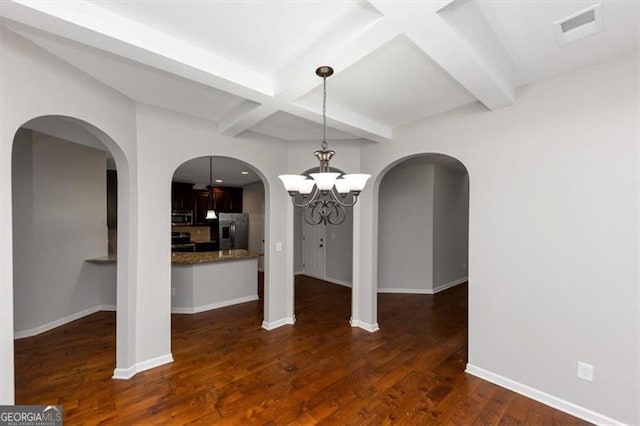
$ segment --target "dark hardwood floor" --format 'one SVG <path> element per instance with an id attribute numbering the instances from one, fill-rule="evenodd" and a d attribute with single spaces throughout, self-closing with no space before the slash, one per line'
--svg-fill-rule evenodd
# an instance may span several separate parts
<path id="1" fill-rule="evenodd" d="M 262 302 L 253 302 L 194 315 L 172 315 L 172 352 L 176 362 L 137 375 L 129 381 L 111 380 L 115 359 L 115 313 L 100 312 L 38 336 L 16 341 L 16 404 L 63 404 L 65 424 L 263 424 L 272 425 L 295 424 L 422 424 L 578 424 L 583 422 L 546 406 L 464 373 L 467 353 L 467 286 L 461 285 L 436 295 L 379 295 L 379 332 L 371 333 L 349 327 L 350 289 L 306 277 L 296 277 L 296 324 L 268 332 L 260 328 L 262 317 Z"/>

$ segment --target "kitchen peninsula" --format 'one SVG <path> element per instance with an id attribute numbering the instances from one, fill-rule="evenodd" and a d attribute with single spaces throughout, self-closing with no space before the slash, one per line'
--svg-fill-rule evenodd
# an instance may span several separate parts
<path id="1" fill-rule="evenodd" d="M 258 258 L 263 254 L 241 249 L 208 252 L 172 253 L 171 260 L 172 265 L 171 272 L 172 313 L 196 313 L 241 303 L 258 300 L 258 284 L 257 280 Z M 103 294 L 115 304 L 115 267 L 116 259 L 114 255 L 99 258 L 85 260 L 96 266 L 97 279 L 102 283 Z"/>

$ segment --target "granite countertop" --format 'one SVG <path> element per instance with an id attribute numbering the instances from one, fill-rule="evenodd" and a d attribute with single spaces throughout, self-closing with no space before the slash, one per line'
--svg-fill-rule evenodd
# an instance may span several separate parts
<path id="1" fill-rule="evenodd" d="M 208 263 L 223 261 L 248 259 L 262 257 L 262 253 L 253 252 L 243 249 L 237 249 L 233 250 L 224 250 L 209 252 L 173 252 L 171 261 L 173 265 L 190 265 Z"/>
<path id="2" fill-rule="evenodd" d="M 237 249 L 235 250 L 225 250 L 209 252 L 173 252 L 171 258 L 171 263 L 174 265 L 190 265 L 208 263 L 223 261 L 241 260 L 245 259 L 258 258 L 264 254 L 241 249 Z M 103 264 L 116 263 L 117 255 L 110 255 L 96 258 L 86 259 L 86 262 L 96 264 Z"/>

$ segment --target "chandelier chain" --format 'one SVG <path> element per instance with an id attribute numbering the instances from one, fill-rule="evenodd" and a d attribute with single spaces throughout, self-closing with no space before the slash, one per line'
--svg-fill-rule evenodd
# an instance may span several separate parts
<path id="1" fill-rule="evenodd" d="M 326 96 L 327 98 L 326 81 L 327 79 L 325 75 L 323 78 L 323 105 L 322 109 L 323 121 L 323 134 L 321 146 L 322 150 L 326 150 L 328 146 L 327 142 L 326 141 L 326 129 L 327 125 L 326 114 Z"/>

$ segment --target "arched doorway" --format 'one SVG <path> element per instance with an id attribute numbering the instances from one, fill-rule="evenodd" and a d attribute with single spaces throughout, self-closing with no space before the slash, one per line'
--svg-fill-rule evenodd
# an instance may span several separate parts
<path id="1" fill-rule="evenodd" d="M 261 173 L 251 165 L 233 158 L 217 156 L 192 158 L 178 166 L 172 177 L 171 206 L 172 215 L 171 228 L 171 310 L 173 314 L 196 314 L 238 304 L 256 301 L 261 316 L 264 311 L 264 269 L 266 265 L 263 260 L 265 233 L 266 185 Z M 183 329 L 188 319 L 172 317 L 172 327 Z M 174 339 L 181 339 L 174 332 Z"/>
<path id="2" fill-rule="evenodd" d="M 41 116 L 28 121 L 17 130 L 12 144 L 13 276 L 13 299 L 15 350 L 16 399 L 17 403 L 39 403 L 44 397 L 49 400 L 62 397 L 61 390 L 50 387 L 40 378 L 54 372 L 79 375 L 82 381 L 110 378 L 117 364 L 126 362 L 126 339 L 128 324 L 122 318 L 122 313 L 114 314 L 121 291 L 127 287 L 126 279 L 127 261 L 123 261 L 124 268 L 115 261 L 128 252 L 128 222 L 127 218 L 128 168 L 126 159 L 121 149 L 108 135 L 86 121 L 64 116 Z M 87 356 L 96 354 L 100 362 L 80 371 L 76 368 Z M 115 178 L 117 170 L 122 171 L 119 185 Z"/>
<path id="3" fill-rule="evenodd" d="M 466 358 L 468 301 L 468 269 L 469 175 L 465 165 L 452 157 L 439 154 L 424 154 L 402 159 L 387 167 L 378 180 L 377 296 L 378 304 L 378 321 L 381 327 L 413 327 L 417 333 L 427 339 L 449 339 L 456 342 Z"/>

